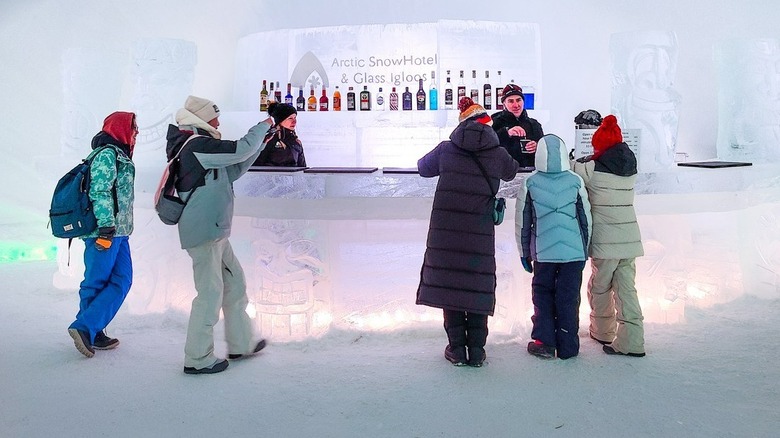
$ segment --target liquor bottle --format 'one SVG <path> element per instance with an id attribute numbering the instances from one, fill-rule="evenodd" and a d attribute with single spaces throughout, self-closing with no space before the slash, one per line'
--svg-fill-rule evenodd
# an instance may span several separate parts
<path id="1" fill-rule="evenodd" d="M 395 87 L 392 87 L 392 90 L 389 96 L 389 109 L 395 111 L 399 110 L 398 103 L 398 95 Z"/>
<path id="2" fill-rule="evenodd" d="M 291 93 L 291 83 L 288 83 L 287 86 L 287 93 L 285 97 L 285 103 L 289 105 L 293 105 L 293 97 Z"/>
<path id="3" fill-rule="evenodd" d="M 450 70 L 447 70 L 447 75 L 444 96 L 445 109 L 453 109 L 453 90 L 452 85 L 450 79 Z"/>
<path id="4" fill-rule="evenodd" d="M 268 95 L 268 103 L 273 102 L 274 100 L 274 81 L 270 81 Z"/>
<path id="5" fill-rule="evenodd" d="M 487 69 L 485 72 L 485 83 L 483 86 L 483 105 L 486 110 L 492 110 L 492 87 L 489 81 L 489 72 Z"/>
<path id="6" fill-rule="evenodd" d="M 278 102 L 281 102 L 282 100 L 282 93 L 279 81 L 276 81 L 276 90 L 274 95 L 274 99 Z"/>
<path id="7" fill-rule="evenodd" d="M 317 99 L 314 94 L 314 88 L 313 84 L 310 88 L 310 95 L 307 100 L 307 111 L 316 111 L 317 109 L 317 103 L 318 105 Z"/>
<path id="8" fill-rule="evenodd" d="M 472 70 L 472 82 L 470 92 L 470 96 L 474 103 L 479 103 L 479 90 L 476 78 L 476 70 Z"/>
<path id="9" fill-rule="evenodd" d="M 404 93 L 402 93 L 402 109 L 405 110 L 412 110 L 412 94 L 409 90 L 409 87 L 407 86 Z"/>
<path id="10" fill-rule="evenodd" d="M 305 111 L 306 109 L 306 100 L 303 94 L 303 88 L 302 86 L 299 90 L 299 96 L 297 97 L 296 104 L 296 110 L 299 111 Z"/>
<path id="11" fill-rule="evenodd" d="M 335 89 L 333 96 L 333 110 L 336 111 L 341 111 L 341 94 L 337 85 Z"/>
<path id="12" fill-rule="evenodd" d="M 429 89 L 429 106 L 430 110 L 438 110 L 438 91 L 436 87 L 435 75 L 435 71 L 431 71 L 431 83 Z"/>
<path id="13" fill-rule="evenodd" d="M 457 106 L 462 98 L 466 96 L 466 89 L 464 81 L 463 70 L 460 70 L 460 74 L 459 83 L 457 87 L 457 99 L 455 103 L 456 107 Z"/>
<path id="14" fill-rule="evenodd" d="M 266 86 L 266 80 L 262 80 L 262 88 L 260 92 L 260 111 L 264 111 L 263 112 L 267 111 L 268 107 L 268 92 Z"/>
<path id="15" fill-rule="evenodd" d="M 347 101 L 347 111 L 355 111 L 356 109 L 356 97 L 352 86 L 348 86 Z"/>
<path id="16" fill-rule="evenodd" d="M 364 85 L 363 91 L 360 92 L 360 111 L 371 111 L 371 96 L 368 90 L 367 86 Z"/>
<path id="17" fill-rule="evenodd" d="M 376 109 L 381 111 L 385 109 L 385 100 L 382 87 L 379 87 L 377 96 L 376 97 L 376 102 L 377 104 Z"/>
<path id="18" fill-rule="evenodd" d="M 322 94 L 319 100 L 319 111 L 328 111 L 329 109 L 329 100 L 326 94 L 326 89 L 324 85 L 323 84 L 322 90 Z"/>
<path id="19" fill-rule="evenodd" d="M 416 94 L 417 108 L 417 110 L 425 110 L 426 108 L 426 94 L 423 88 L 423 80 L 421 77 L 419 80 L 419 88 Z"/>
<path id="20" fill-rule="evenodd" d="M 501 72 L 500 70 L 496 73 L 498 73 L 498 85 L 495 90 L 496 90 L 496 109 L 499 110 L 503 110 L 504 108 L 502 100 L 503 94 L 503 84 L 501 80 Z"/>

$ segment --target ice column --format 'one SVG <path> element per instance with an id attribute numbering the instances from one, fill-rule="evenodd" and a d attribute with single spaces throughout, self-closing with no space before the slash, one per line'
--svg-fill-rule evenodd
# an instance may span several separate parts
<path id="1" fill-rule="evenodd" d="M 717 151 L 719 159 L 728 160 L 762 162 L 768 161 L 773 162 L 780 160 L 780 43 L 775 39 L 737 39 L 725 41 L 715 46 L 714 54 L 718 75 L 718 124 Z"/>
<path id="2" fill-rule="evenodd" d="M 610 41 L 610 54 L 612 66 L 612 113 L 617 116 L 620 126 L 624 129 L 641 129 L 641 138 L 638 159 L 640 172 L 653 172 L 668 169 L 674 162 L 678 127 L 680 96 L 673 86 L 676 71 L 678 47 L 676 33 L 664 31 L 644 31 L 613 34 Z"/>

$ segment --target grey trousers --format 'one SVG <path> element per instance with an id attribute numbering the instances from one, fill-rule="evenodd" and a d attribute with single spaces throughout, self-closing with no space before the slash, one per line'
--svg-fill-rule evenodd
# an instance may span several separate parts
<path id="1" fill-rule="evenodd" d="M 246 312 L 248 301 L 246 293 L 246 282 L 243 270 L 227 238 L 186 250 L 193 261 L 194 282 L 197 294 L 192 303 L 185 346 L 185 367 L 205 368 L 209 367 L 220 361 L 214 354 L 214 342 L 213 329 L 219 320 L 221 309 L 223 313 L 225 322 L 225 336 L 229 354 L 247 354 L 253 350 L 254 334 L 251 320 Z"/>
<path id="2" fill-rule="evenodd" d="M 623 353 L 645 353 L 644 338 L 643 317 L 635 285 L 636 270 L 634 258 L 628 259 L 599 259 L 591 258 L 592 273 L 588 285 L 588 297 L 591 308 L 590 319 L 590 335 L 602 341 L 609 342 L 616 351 Z"/>

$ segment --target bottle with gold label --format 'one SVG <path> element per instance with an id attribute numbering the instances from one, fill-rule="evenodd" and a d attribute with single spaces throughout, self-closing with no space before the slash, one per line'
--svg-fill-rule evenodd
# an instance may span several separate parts
<path id="1" fill-rule="evenodd" d="M 341 111 L 341 94 L 337 85 L 333 94 L 333 111 Z"/>
<path id="2" fill-rule="evenodd" d="M 318 102 L 316 97 L 315 96 L 314 92 L 314 88 L 313 84 L 310 88 L 310 95 L 307 100 L 307 111 L 315 111 L 317 110 Z"/>
<path id="3" fill-rule="evenodd" d="M 263 79 L 262 84 L 262 88 L 260 92 L 260 107 L 259 105 L 260 111 L 266 112 L 268 108 L 268 98 L 267 81 Z"/>

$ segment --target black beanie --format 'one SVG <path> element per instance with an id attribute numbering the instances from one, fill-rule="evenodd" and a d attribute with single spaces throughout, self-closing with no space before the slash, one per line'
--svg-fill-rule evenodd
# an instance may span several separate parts
<path id="1" fill-rule="evenodd" d="M 297 110 L 291 105 L 284 103 L 274 102 L 270 102 L 268 108 L 268 113 L 273 119 L 276 125 L 277 125 L 283 121 L 288 117 L 293 114 L 297 114 Z"/>

